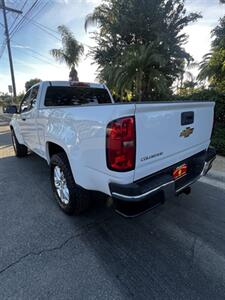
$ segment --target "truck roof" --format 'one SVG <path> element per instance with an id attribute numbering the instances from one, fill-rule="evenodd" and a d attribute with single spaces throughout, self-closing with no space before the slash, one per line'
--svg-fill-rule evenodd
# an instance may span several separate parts
<path id="1" fill-rule="evenodd" d="M 106 88 L 104 84 L 98 83 L 83 82 L 67 81 L 42 81 L 42 83 L 50 83 L 50 85 L 55 86 L 78 86 L 82 87 L 87 86 L 88 88 L 88 86 L 92 88 L 100 88 L 104 89 Z"/>

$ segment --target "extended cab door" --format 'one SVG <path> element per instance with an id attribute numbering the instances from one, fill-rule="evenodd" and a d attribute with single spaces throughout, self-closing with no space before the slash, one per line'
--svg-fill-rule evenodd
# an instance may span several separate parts
<path id="1" fill-rule="evenodd" d="M 35 85 L 32 89 L 28 91 L 23 100 L 21 103 L 20 112 L 20 117 L 18 121 L 19 123 L 20 131 L 24 141 L 28 148 L 36 152 L 37 152 L 39 143 L 36 124 L 37 112 L 37 98 L 39 90 L 39 85 Z"/>

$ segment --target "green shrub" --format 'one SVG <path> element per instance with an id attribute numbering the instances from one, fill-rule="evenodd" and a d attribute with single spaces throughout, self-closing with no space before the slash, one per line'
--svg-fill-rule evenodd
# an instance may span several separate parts
<path id="1" fill-rule="evenodd" d="M 225 124 L 220 123 L 216 123 L 215 126 L 212 138 L 212 144 L 216 149 L 218 154 L 225 156 Z"/>
<path id="2" fill-rule="evenodd" d="M 215 109 L 215 126 L 212 138 L 212 144 L 216 149 L 218 154 L 223 155 L 225 156 L 225 95 L 224 93 L 220 93 L 213 89 L 204 89 L 200 90 L 196 89 L 193 93 L 185 96 L 181 96 L 177 95 L 176 96 L 177 99 L 186 100 L 208 100 L 215 101 L 216 104 Z"/>

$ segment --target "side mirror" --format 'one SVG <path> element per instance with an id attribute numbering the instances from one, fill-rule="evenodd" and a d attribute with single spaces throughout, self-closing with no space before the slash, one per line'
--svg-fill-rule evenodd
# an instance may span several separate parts
<path id="1" fill-rule="evenodd" d="M 12 108 L 10 110 L 12 111 L 9 113 L 13 114 L 16 114 L 18 112 L 17 108 L 18 107 L 14 105 L 10 107 Z"/>
<path id="2" fill-rule="evenodd" d="M 3 108 L 3 113 L 12 114 L 18 113 L 17 112 L 17 106 L 15 105 L 9 105 Z"/>

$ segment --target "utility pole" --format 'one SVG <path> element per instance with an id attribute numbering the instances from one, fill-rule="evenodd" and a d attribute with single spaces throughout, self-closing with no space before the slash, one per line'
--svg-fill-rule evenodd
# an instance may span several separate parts
<path id="1" fill-rule="evenodd" d="M 11 76 L 13 92 L 13 97 L 15 101 L 16 95 L 16 88 L 14 72 L 12 57 L 10 42 L 10 38 L 9 34 L 7 18 L 6 11 L 9 11 L 17 13 L 22 14 L 22 12 L 18 10 L 8 7 L 5 6 L 5 0 L 0 0 L 0 10 L 1 8 L 3 10 L 3 14 L 5 29 L 6 42 L 8 51 L 9 60 Z"/>

